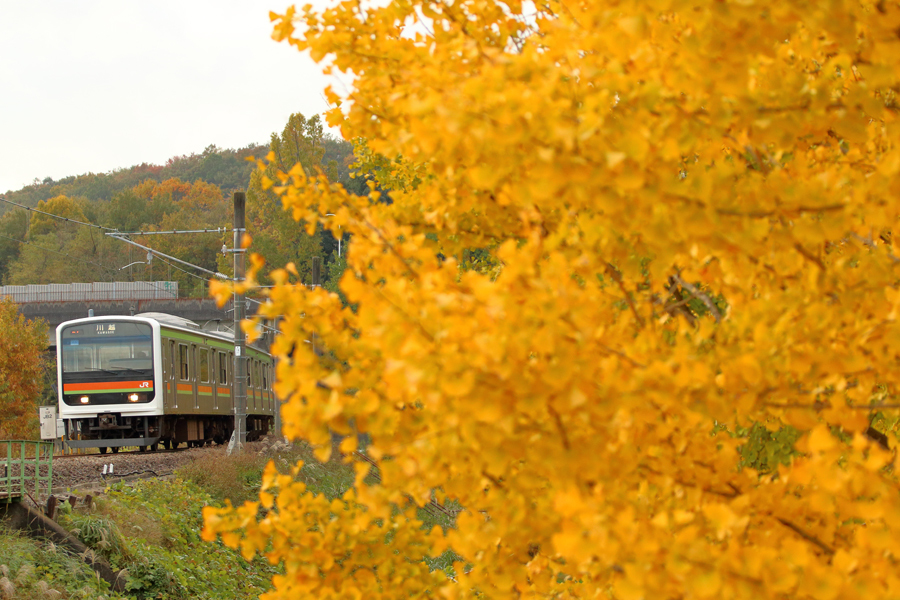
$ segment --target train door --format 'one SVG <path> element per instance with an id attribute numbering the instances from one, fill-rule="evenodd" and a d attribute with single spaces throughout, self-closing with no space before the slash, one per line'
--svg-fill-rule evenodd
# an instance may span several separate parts
<path id="1" fill-rule="evenodd" d="M 235 377 L 234 363 L 235 359 L 233 352 L 228 352 L 226 358 L 226 367 L 228 375 L 228 381 L 229 399 L 228 410 L 229 414 L 235 414 L 235 387 L 234 383 Z"/>
<path id="2" fill-rule="evenodd" d="M 178 383 L 176 384 L 175 407 L 176 409 L 180 406 L 187 408 L 191 406 L 190 402 L 192 386 L 191 383 L 191 363 L 189 353 L 190 348 L 187 344 L 179 343 L 177 347 L 178 353 Z"/>
<path id="3" fill-rule="evenodd" d="M 218 360 L 217 395 L 217 410 L 226 413 L 230 413 L 230 404 L 231 400 L 230 387 L 231 386 L 228 367 L 228 355 L 222 351 L 217 352 Z"/>
<path id="4" fill-rule="evenodd" d="M 198 383 L 198 371 L 197 366 L 198 348 L 196 344 L 191 344 L 190 351 L 190 355 L 192 362 L 192 368 L 193 376 L 191 381 L 192 395 L 192 406 L 196 412 L 199 408 Z"/>
<path id="5" fill-rule="evenodd" d="M 258 360 L 253 360 L 252 366 L 253 370 L 253 401 L 254 411 L 258 413 L 259 407 L 259 389 L 260 385 L 259 368 L 259 364 Z"/>
<path id="6" fill-rule="evenodd" d="M 267 364 L 266 369 L 268 377 L 268 384 L 267 388 L 268 392 L 269 405 L 270 413 L 274 414 L 275 406 L 274 400 L 273 383 L 274 385 L 273 378 L 274 373 L 271 364 Z"/>
<path id="7" fill-rule="evenodd" d="M 262 385 L 261 384 L 263 403 L 263 411 L 268 414 L 270 411 L 269 395 L 268 390 L 269 383 L 268 370 L 268 366 L 266 363 L 262 363 L 261 367 Z"/>
<path id="8" fill-rule="evenodd" d="M 174 340 L 164 340 L 163 347 L 163 398 L 164 409 L 172 408 L 175 391 L 174 386 L 174 366 L 175 344 Z"/>
<path id="9" fill-rule="evenodd" d="M 197 385 L 198 403 L 202 413 L 206 414 L 211 412 L 213 404 L 212 393 L 213 395 L 212 373 L 210 368 L 209 351 L 209 347 L 198 347 L 198 381 Z"/>
<path id="10" fill-rule="evenodd" d="M 217 352 L 211 348 L 209 349 L 210 363 L 209 367 L 210 371 L 210 378 L 211 400 L 212 412 L 215 413 L 218 411 L 218 377 L 219 375 L 217 365 L 218 365 L 217 356 Z"/>
<path id="11" fill-rule="evenodd" d="M 255 371 L 256 361 L 253 359 L 248 359 L 248 378 L 249 382 L 248 387 L 248 412 L 255 412 L 256 406 L 256 375 Z"/>

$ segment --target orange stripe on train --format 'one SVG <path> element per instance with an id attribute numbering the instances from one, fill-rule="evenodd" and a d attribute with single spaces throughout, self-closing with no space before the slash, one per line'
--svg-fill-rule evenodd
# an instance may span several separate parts
<path id="1" fill-rule="evenodd" d="M 137 388 L 142 389 L 153 390 L 153 381 L 125 381 L 103 382 L 77 383 L 69 383 L 63 385 L 64 392 L 69 391 L 84 391 L 110 389 Z"/>

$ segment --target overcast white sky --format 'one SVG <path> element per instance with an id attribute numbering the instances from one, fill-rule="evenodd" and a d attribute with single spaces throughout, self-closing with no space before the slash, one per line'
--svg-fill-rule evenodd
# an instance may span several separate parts
<path id="1" fill-rule="evenodd" d="M 268 10 L 283 11 L 292 0 L 155 0 L 151 1 L 97 0 L 60 1 L 35 0 L 0 0 L 0 193 L 30 184 L 34 179 L 106 172 L 144 162 L 163 165 L 170 156 L 202 152 L 210 143 L 225 149 L 266 142 L 271 133 L 282 129 L 291 113 L 319 114 L 328 109 L 322 93 L 327 82 L 317 64 L 288 45 L 272 41 Z"/>

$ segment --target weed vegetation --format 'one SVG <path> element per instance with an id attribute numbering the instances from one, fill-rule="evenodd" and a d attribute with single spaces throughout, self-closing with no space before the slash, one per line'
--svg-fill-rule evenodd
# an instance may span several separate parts
<path id="1" fill-rule="evenodd" d="M 180 478 L 195 483 L 211 496 L 218 504 L 228 500 L 234 505 L 240 505 L 247 501 L 257 501 L 262 479 L 262 471 L 271 459 L 281 473 L 286 473 L 299 462 L 304 461 L 299 477 L 314 494 L 324 493 L 330 500 L 340 497 L 353 485 L 354 478 L 352 466 L 335 459 L 323 464 L 314 458 L 312 447 L 303 441 L 294 444 L 256 453 L 250 452 L 224 460 L 211 455 L 197 460 L 181 468 L 177 473 Z"/>
<path id="2" fill-rule="evenodd" d="M 121 569 L 126 588 L 121 597 L 138 600 L 151 599 L 181 600 L 196 599 L 220 600 L 240 598 L 255 598 L 268 589 L 272 575 L 278 570 L 263 560 L 246 561 L 237 553 L 218 543 L 207 543 L 200 540 L 202 508 L 214 502 L 213 498 L 193 482 L 178 479 L 171 481 L 148 480 L 129 485 L 119 484 L 112 487 L 95 504 L 91 511 L 63 510 L 59 522 L 105 558 L 117 570 Z"/>
<path id="3" fill-rule="evenodd" d="M 324 494 L 330 501 L 341 497 L 354 483 L 352 466 L 336 459 L 323 464 L 316 460 L 309 444 L 301 443 L 228 457 L 204 457 L 179 469 L 174 480 L 151 480 L 115 485 L 95 500 L 90 510 L 72 508 L 66 503 L 61 506 L 57 521 L 120 571 L 126 590 L 117 594 L 75 555 L 60 547 L 37 541 L 0 528 L 0 599 L 47 599 L 150 600 L 217 600 L 254 599 L 271 587 L 271 577 L 281 570 L 258 557 L 249 562 L 219 542 L 203 542 L 200 537 L 203 507 L 257 501 L 264 467 L 272 459 L 281 472 L 288 472 L 300 461 L 304 461 L 299 476 L 314 494 Z M 426 507 L 418 512 L 424 528 L 454 526 L 452 516 Z M 461 559 L 450 551 L 427 561 L 432 569 L 441 569 L 453 576 L 453 562 Z M 377 469 L 365 483 L 378 485 Z M 462 508 L 448 502 L 451 515 Z"/>
<path id="4" fill-rule="evenodd" d="M 0 526 L 0 599 L 44 599 L 51 600 L 63 598 L 78 599 L 112 598 L 108 594 L 108 585 L 97 577 L 94 571 L 83 562 L 80 557 L 55 544 L 37 541 Z"/>

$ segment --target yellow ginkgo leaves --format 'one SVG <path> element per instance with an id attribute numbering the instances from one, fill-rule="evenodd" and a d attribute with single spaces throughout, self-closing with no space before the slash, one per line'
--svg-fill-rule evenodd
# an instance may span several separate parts
<path id="1" fill-rule="evenodd" d="M 872 416 L 880 410 L 890 426 L 896 419 L 900 249 L 894 235 L 899 215 L 896 88 L 900 81 L 895 32 L 900 7 L 888 2 L 686 2 L 671 0 L 524 3 L 498 0 L 443 2 L 398 0 L 377 6 L 343 0 L 324 10 L 309 6 L 274 16 L 274 35 L 353 77 L 328 119 L 348 138 L 366 138 L 357 154 L 373 193 L 355 197 L 324 177 L 294 169 L 278 173 L 272 187 L 296 220 L 352 237 L 340 286 L 345 298 L 282 284 L 272 290 L 267 314 L 281 316 L 277 391 L 284 400 L 284 431 L 331 451 L 331 432 L 369 435 L 368 457 L 379 462 L 380 485 L 362 485 L 336 505 L 285 479 L 263 491 L 264 518 L 236 509 L 208 512 L 208 533 L 286 564 L 271 598 L 301 593 L 404 597 L 425 592 L 451 597 L 765 597 L 895 597 L 900 524 L 893 456 L 873 441 Z M 755 448 L 773 456 L 770 472 L 738 468 L 751 424 L 798 429 L 796 448 Z M 459 501 L 464 510 L 448 535 L 420 530 L 408 504 L 438 493 Z M 416 561 L 448 544 L 464 559 L 451 578 Z"/>

